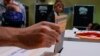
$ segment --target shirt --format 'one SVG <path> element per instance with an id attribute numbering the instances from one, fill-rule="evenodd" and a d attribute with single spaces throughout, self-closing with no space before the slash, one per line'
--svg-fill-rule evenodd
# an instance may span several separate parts
<path id="1" fill-rule="evenodd" d="M 17 4 L 20 7 L 20 11 L 22 13 L 23 17 L 22 21 L 24 21 L 24 24 L 26 24 L 26 11 L 25 11 L 25 7 L 23 6 L 23 4 L 21 4 L 20 2 L 13 1 L 13 3 Z M 1 12 L 0 14 L 1 17 L 3 12 L 4 13 L 6 9 L 4 5 L 3 2 L 0 3 L 0 5 L 2 5 L 2 7 L 4 7 L 3 10 L 2 9 L 0 11 Z M 1 6 L 0 7 L 1 8 Z M 2 11 L 2 12 L 1 11 Z M 2 20 L 3 20 L 3 19 Z"/>

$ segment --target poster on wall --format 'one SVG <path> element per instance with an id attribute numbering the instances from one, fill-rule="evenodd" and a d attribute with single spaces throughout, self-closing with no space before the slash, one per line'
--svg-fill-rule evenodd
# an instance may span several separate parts
<path id="1" fill-rule="evenodd" d="M 55 22 L 55 18 L 53 10 L 53 5 L 49 5 L 45 4 L 46 5 L 42 4 L 38 4 L 40 5 L 36 5 L 35 16 L 35 23 L 37 23 L 43 21 Z"/>
<path id="2" fill-rule="evenodd" d="M 74 6 L 74 13 L 73 26 L 77 28 L 83 28 L 87 27 L 88 24 L 93 22 L 93 19 L 94 7 L 93 5 L 78 5 Z"/>

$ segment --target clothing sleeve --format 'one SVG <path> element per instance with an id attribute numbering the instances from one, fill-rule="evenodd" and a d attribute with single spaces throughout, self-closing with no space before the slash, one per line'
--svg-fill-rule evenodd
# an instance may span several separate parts
<path id="1" fill-rule="evenodd" d="M 23 20 L 25 25 L 26 23 L 26 12 L 25 7 L 21 4 L 20 3 L 20 8 L 23 15 L 23 17 L 22 22 Z"/>
<path id="2" fill-rule="evenodd" d="M 20 10 L 23 15 L 22 21 L 24 22 L 24 25 L 26 25 L 26 11 L 24 5 L 22 3 L 15 1 L 13 2 L 18 5 L 19 5 L 20 9 Z"/>
<path id="3" fill-rule="evenodd" d="M 6 11 L 6 7 L 2 4 L 0 4 L 0 14 Z"/>
<path id="4" fill-rule="evenodd" d="M 21 9 L 23 14 L 23 17 L 22 22 L 23 20 L 26 25 L 26 11 L 24 6 L 22 4 L 23 8 Z"/>
<path id="5" fill-rule="evenodd" d="M 1 3 L 0 4 L 0 26 L 2 24 L 3 18 L 2 14 L 6 11 L 6 10 L 5 6 Z"/>

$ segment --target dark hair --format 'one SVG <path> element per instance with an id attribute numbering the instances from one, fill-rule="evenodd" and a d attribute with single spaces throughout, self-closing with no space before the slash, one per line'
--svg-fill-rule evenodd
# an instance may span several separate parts
<path id="1" fill-rule="evenodd" d="M 100 30 L 100 25 L 97 23 L 92 23 L 92 25 L 90 29 L 93 30 L 98 30 L 96 31 Z"/>

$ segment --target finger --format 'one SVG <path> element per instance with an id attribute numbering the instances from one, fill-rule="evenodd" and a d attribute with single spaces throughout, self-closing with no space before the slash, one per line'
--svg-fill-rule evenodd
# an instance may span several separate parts
<path id="1" fill-rule="evenodd" d="M 59 42 L 60 38 L 59 36 L 61 35 L 56 32 L 57 31 L 52 30 L 52 32 L 51 30 L 49 34 L 48 32 L 49 36 L 50 36 L 54 39 L 56 39 L 56 42 Z"/>
<path id="2" fill-rule="evenodd" d="M 56 39 L 56 42 L 59 42 L 59 38 L 60 34 L 54 30 L 49 28 L 50 27 L 44 26 L 44 28 L 41 28 L 40 32 L 43 33 L 45 33 L 46 34 L 54 39 Z"/>
<path id="3" fill-rule="evenodd" d="M 49 37 L 50 36 L 51 39 L 55 39 L 57 43 L 58 41 L 59 43 L 59 38 L 60 40 L 59 36 L 60 36 L 56 31 L 52 30 L 53 31 L 47 31 L 47 34 L 45 31 L 45 35 L 46 33 Z"/>
<path id="4" fill-rule="evenodd" d="M 47 35 L 44 33 L 46 37 L 45 38 L 45 42 L 51 42 L 51 44 L 55 44 L 56 43 L 56 39 L 48 35 Z"/>
<path id="5" fill-rule="evenodd" d="M 60 34 L 61 34 L 61 31 L 59 26 L 57 26 L 59 25 L 54 23 L 48 22 L 43 21 L 43 22 L 40 23 L 43 25 L 45 25 L 55 30 Z"/>
<path id="6" fill-rule="evenodd" d="M 46 43 L 46 47 L 51 47 L 54 43 L 50 41 L 47 41 Z"/>
<path id="7" fill-rule="evenodd" d="M 50 47 L 55 44 L 57 44 L 53 41 L 47 40 L 49 41 L 45 41 L 44 46 L 46 47 Z"/>
<path id="8" fill-rule="evenodd" d="M 50 39 L 52 38 L 44 33 L 41 33 L 41 37 L 39 38 L 42 38 L 42 42 L 37 44 L 36 47 L 49 47 L 53 44 L 54 44 L 56 40 L 54 39 Z"/>

